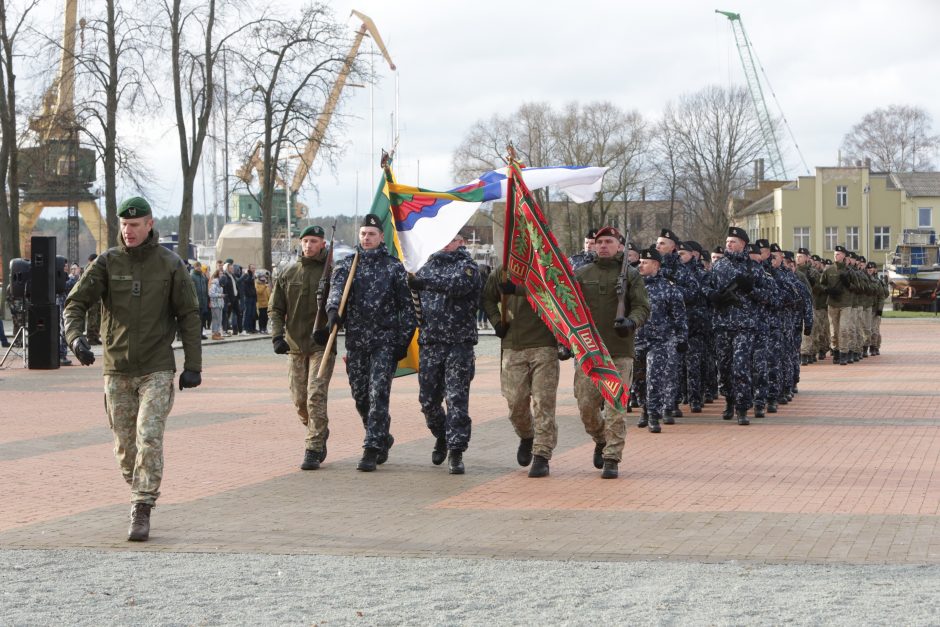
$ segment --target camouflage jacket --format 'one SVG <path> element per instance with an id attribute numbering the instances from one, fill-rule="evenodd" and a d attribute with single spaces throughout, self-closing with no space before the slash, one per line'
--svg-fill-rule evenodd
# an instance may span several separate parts
<path id="1" fill-rule="evenodd" d="M 417 319 L 404 267 L 400 261 L 389 254 L 383 243 L 376 248 L 368 251 L 356 246 L 356 255 L 350 255 L 335 265 L 331 278 L 331 285 L 326 307 L 327 311 L 338 311 L 344 288 L 353 260 L 358 258 L 357 267 L 345 309 L 346 347 L 351 350 L 371 350 L 382 345 L 399 347 L 410 341 L 417 326 Z"/>
<path id="2" fill-rule="evenodd" d="M 619 303 L 620 277 L 622 262 L 622 255 L 612 258 L 598 258 L 592 263 L 579 269 L 576 277 L 599 334 L 612 357 L 635 357 L 634 333 L 623 337 L 618 336 L 613 327 Z M 650 313 L 650 306 L 647 293 L 640 275 L 634 268 L 628 267 L 626 278 L 626 292 L 623 296 L 625 317 L 633 320 L 637 328 L 641 328 L 646 322 Z"/>
<path id="3" fill-rule="evenodd" d="M 501 343 L 501 349 L 521 350 L 529 348 L 556 347 L 557 341 L 552 331 L 538 315 L 528 301 L 524 287 L 518 285 L 516 293 L 505 298 L 507 327 L 507 332 Z M 502 319 L 501 307 L 504 300 L 498 286 L 504 280 L 501 265 L 492 271 L 483 289 L 483 306 L 490 323 L 495 327 Z"/>
<path id="4" fill-rule="evenodd" d="M 713 318 L 713 327 L 718 330 L 736 331 L 757 329 L 762 304 L 773 307 L 777 298 L 773 281 L 764 271 L 761 265 L 751 260 L 745 252 L 733 253 L 726 250 L 724 256 L 713 265 L 705 291 L 707 296 L 712 297 L 716 295 L 727 294 L 731 300 L 728 304 L 716 306 Z M 749 291 L 738 287 L 738 282 L 746 277 L 751 277 L 753 284 Z"/>
<path id="5" fill-rule="evenodd" d="M 687 342 L 688 338 L 687 317 L 682 292 L 663 276 L 662 270 L 654 276 L 643 276 L 643 282 L 647 292 L 650 310 L 649 317 L 645 325 L 638 330 L 636 340 L 637 347 L 644 348 L 652 343 L 676 343 Z"/>
<path id="6" fill-rule="evenodd" d="M 272 337 L 284 336 L 292 354 L 311 354 L 318 351 L 323 351 L 325 347 L 314 342 L 312 338 L 318 307 L 318 291 L 328 252 L 324 249 L 316 257 L 303 257 L 279 273 L 274 283 L 268 307 Z M 326 311 L 321 316 L 321 325 L 326 326 Z"/>
<path id="7" fill-rule="evenodd" d="M 707 279 L 704 268 L 699 260 L 693 259 L 687 263 L 679 265 L 676 285 L 682 293 L 690 332 L 698 332 L 703 331 L 708 328 L 710 312 L 702 285 L 703 281 Z"/>
<path id="8" fill-rule="evenodd" d="M 573 272 L 592 263 L 596 258 L 596 253 L 583 251 L 571 256 L 568 260 Z"/>
<path id="9" fill-rule="evenodd" d="M 422 312 L 419 339 L 420 344 L 444 343 L 449 344 L 469 342 L 476 345 L 478 339 L 476 317 L 482 288 L 479 270 L 466 248 L 462 247 L 453 252 L 438 252 L 432 255 L 415 275 L 425 281 L 425 288 L 419 292 Z"/>
<path id="10" fill-rule="evenodd" d="M 69 345 L 83 333 L 86 311 L 100 301 L 102 305 L 101 337 L 104 343 L 104 374 L 142 376 L 156 372 L 176 369 L 172 343 L 178 330 L 182 338 L 184 353 L 184 370 L 201 371 L 201 322 L 198 302 L 193 282 L 182 261 L 176 254 L 158 244 L 159 237 L 155 229 L 144 243 L 134 248 L 127 248 L 122 237 L 119 246 L 102 253 L 82 276 L 67 298 L 64 313 L 67 341 Z"/>

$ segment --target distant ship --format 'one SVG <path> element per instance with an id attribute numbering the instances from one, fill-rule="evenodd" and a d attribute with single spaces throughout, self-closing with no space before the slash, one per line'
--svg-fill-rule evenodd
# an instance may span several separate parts
<path id="1" fill-rule="evenodd" d="M 940 277 L 940 245 L 938 245 L 935 231 L 927 229 L 905 229 L 895 251 L 888 255 L 885 268 L 892 289 L 892 293 L 903 298 L 930 298 L 937 288 Z"/>

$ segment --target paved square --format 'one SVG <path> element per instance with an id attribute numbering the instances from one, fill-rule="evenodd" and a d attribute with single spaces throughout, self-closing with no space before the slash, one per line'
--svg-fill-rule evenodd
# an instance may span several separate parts
<path id="1" fill-rule="evenodd" d="M 797 397 L 777 413 L 743 428 L 720 419 L 717 403 L 656 435 L 630 427 L 619 481 L 603 481 L 591 464 L 593 446 L 580 424 L 572 391 L 572 365 L 565 362 L 558 399 L 559 442 L 548 479 L 530 480 L 515 462 L 516 443 L 500 392 L 494 337 L 482 338 L 470 406 L 475 426 L 464 477 L 429 464 L 433 443 L 418 406 L 416 377 L 397 378 L 392 389 L 392 431 L 397 439 L 388 463 L 371 475 L 355 471 L 363 435 L 341 366 L 331 382 L 329 457 L 320 471 L 300 472 L 304 432 L 289 402 L 285 358 L 271 354 L 268 341 L 206 345 L 202 388 L 178 393 L 166 436 L 166 470 L 150 543 L 132 547 L 139 550 L 417 556 L 485 556 L 530 558 L 628 560 L 646 558 L 710 561 L 735 559 L 779 562 L 940 563 L 940 321 L 894 318 L 885 321 L 883 354 L 844 368 L 825 362 L 804 368 Z M 104 414 L 100 365 L 38 372 L 8 367 L 0 376 L 0 548 L 130 548 L 124 540 L 129 492 L 118 471 Z"/>

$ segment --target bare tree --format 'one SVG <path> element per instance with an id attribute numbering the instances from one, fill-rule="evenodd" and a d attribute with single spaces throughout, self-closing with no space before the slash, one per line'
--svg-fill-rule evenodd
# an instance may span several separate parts
<path id="1" fill-rule="evenodd" d="M 76 94 L 83 94 L 75 103 L 77 123 L 83 137 L 92 143 L 103 165 L 105 182 L 104 191 L 108 246 L 116 246 L 119 229 L 117 214 L 117 186 L 120 177 L 137 189 L 145 189 L 151 179 L 131 141 L 120 138 L 118 113 L 122 111 L 138 116 L 153 106 L 158 90 L 150 77 L 148 56 L 154 51 L 147 44 L 150 38 L 149 25 L 154 21 L 146 13 L 150 5 L 116 0 L 105 0 L 103 13 L 85 20 L 83 28 L 83 46 L 75 53 L 76 77 Z"/>
<path id="2" fill-rule="evenodd" d="M 667 125 L 665 120 L 660 120 L 657 125 L 652 137 L 650 165 L 651 171 L 651 191 L 661 198 L 668 200 L 669 204 L 669 214 L 668 219 L 671 224 L 675 221 L 677 210 L 687 204 L 683 202 L 684 190 L 684 185 L 678 141 L 675 132 Z"/>
<path id="3" fill-rule="evenodd" d="M 0 251 L 5 262 L 20 256 L 19 219 L 18 138 L 16 73 L 14 61 L 18 54 L 23 54 L 18 48 L 18 41 L 30 12 L 37 6 L 39 0 L 32 0 L 11 14 L 8 0 L 0 0 Z"/>
<path id="4" fill-rule="evenodd" d="M 348 71 L 350 76 L 361 77 L 365 71 L 355 59 L 347 61 L 346 51 L 351 47 L 345 28 L 334 21 L 332 13 L 326 5 L 317 3 L 304 7 L 298 17 L 293 19 L 270 18 L 256 24 L 246 31 L 246 37 L 237 50 L 232 51 L 242 82 L 238 91 L 238 118 L 245 132 L 240 141 L 244 154 L 250 155 L 258 145 L 262 164 L 259 203 L 261 207 L 263 259 L 264 267 L 272 267 L 272 230 L 273 196 L 278 181 L 281 159 L 302 154 L 315 126 L 317 116 L 327 104 L 331 87 L 341 72 Z M 318 157 L 332 167 L 341 148 L 331 139 L 332 133 L 328 132 L 320 140 Z M 330 125 L 334 133 L 337 124 Z"/>
<path id="5" fill-rule="evenodd" d="M 747 169 L 753 160 L 760 155 L 763 145 L 762 137 L 748 92 L 743 88 L 724 88 L 712 86 L 693 94 L 681 96 L 677 104 L 667 105 L 662 122 L 674 138 L 680 165 L 682 185 L 690 203 L 690 213 L 701 237 L 708 241 L 716 241 L 723 238 L 731 217 L 731 201 L 747 184 Z"/>
<path id="6" fill-rule="evenodd" d="M 174 105 L 182 174 L 182 198 L 178 230 L 180 251 L 186 250 L 192 228 L 192 223 L 195 182 L 209 129 L 216 91 L 215 72 L 225 45 L 242 31 L 255 25 L 257 21 L 245 22 L 217 39 L 216 32 L 219 21 L 217 0 L 186 2 L 182 0 L 164 0 L 163 9 L 169 24 L 171 78 L 173 85 Z"/>
<path id="7" fill-rule="evenodd" d="M 932 133 L 932 120 L 930 114 L 922 108 L 904 105 L 892 105 L 886 108 L 879 108 L 866 114 L 859 123 L 855 124 L 843 139 L 842 148 L 843 157 L 850 162 L 871 158 L 871 167 L 878 171 L 927 171 L 935 168 L 934 158 L 940 146 L 940 136 Z"/>

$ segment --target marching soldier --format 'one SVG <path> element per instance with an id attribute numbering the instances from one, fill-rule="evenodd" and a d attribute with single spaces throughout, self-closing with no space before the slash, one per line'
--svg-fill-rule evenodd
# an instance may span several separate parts
<path id="1" fill-rule="evenodd" d="M 146 541 L 149 537 L 151 511 L 159 495 L 163 471 L 163 439 L 167 417 L 173 405 L 175 362 L 172 343 L 178 330 L 183 342 L 184 366 L 178 382 L 179 390 L 201 385 L 201 322 L 195 288 L 183 262 L 176 254 L 159 245 L 149 203 L 141 197 L 133 197 L 122 202 L 118 210 L 120 221 L 119 246 L 102 253 L 82 276 L 67 298 L 65 308 L 66 339 L 82 365 L 91 365 L 96 360 L 83 330 L 86 312 L 101 303 L 104 326 L 108 331 L 104 338 L 104 369 L 105 406 L 114 439 L 114 451 L 124 478 L 131 488 L 133 505 L 128 541 Z"/>
<path id="2" fill-rule="evenodd" d="M 880 329 L 884 303 L 884 300 L 890 296 L 890 291 L 886 278 L 878 276 L 878 270 L 876 262 L 868 262 L 867 267 L 867 271 L 875 285 L 877 291 L 873 299 L 871 332 L 870 337 L 870 355 L 875 356 L 880 355 L 881 337 Z"/>
<path id="3" fill-rule="evenodd" d="M 702 290 L 702 284 L 707 278 L 707 274 L 701 262 L 702 247 L 696 242 L 691 240 L 679 243 L 679 254 L 681 265 L 677 284 L 683 293 L 688 321 L 688 342 L 689 348 L 684 357 L 685 373 L 684 381 L 689 405 L 692 413 L 701 413 L 704 400 L 706 345 L 706 339 L 710 332 L 709 309 Z"/>
<path id="4" fill-rule="evenodd" d="M 589 229 L 584 238 L 583 249 L 582 251 L 571 256 L 568 260 L 573 272 L 582 267 L 592 262 L 596 257 L 595 246 L 595 242 L 597 230 L 593 228 Z"/>
<path id="5" fill-rule="evenodd" d="M 317 470 L 326 458 L 329 433 L 329 421 L 327 411 L 328 389 L 334 366 L 336 352 L 334 347 L 329 355 L 324 354 L 328 336 L 326 329 L 314 333 L 318 316 L 326 323 L 326 312 L 320 312 L 319 291 L 329 254 L 323 228 L 312 224 L 302 231 L 300 238 L 302 256 L 298 261 L 280 273 L 274 284 L 269 307 L 273 349 L 276 354 L 289 354 L 289 385 L 293 402 L 300 420 L 306 429 L 304 457 L 300 467 L 304 470 Z M 324 358 L 328 361 L 322 378 L 316 378 Z"/>
<path id="6" fill-rule="evenodd" d="M 823 274 L 822 281 L 828 296 L 828 313 L 831 335 L 833 362 L 842 365 L 847 365 L 849 356 L 851 327 L 848 319 L 851 315 L 852 294 L 849 288 L 851 282 L 849 271 L 846 266 L 847 252 L 843 246 L 839 245 L 835 249 L 835 263 L 827 267 Z"/>
<path id="7" fill-rule="evenodd" d="M 649 314 L 647 294 L 639 273 L 618 255 L 619 232 L 614 228 L 607 225 L 596 232 L 596 258 L 592 264 L 582 267 L 577 273 L 577 278 L 598 331 L 624 383 L 628 384 L 632 380 L 634 351 L 634 336 L 637 328 L 642 327 Z M 586 431 L 595 442 L 593 461 L 595 468 L 602 469 L 601 478 L 611 479 L 618 476 L 626 432 L 626 408 L 605 407 L 603 398 L 590 378 L 579 368 L 575 368 L 574 389 L 582 422 Z M 617 312 L 621 298 L 624 303 L 624 317 L 618 319 Z"/>
<path id="8" fill-rule="evenodd" d="M 365 428 L 364 453 L 356 469 L 370 473 L 386 461 L 394 440 L 390 432 L 389 398 L 392 381 L 398 361 L 405 357 L 417 326 L 417 320 L 405 270 L 401 262 L 390 255 L 385 245 L 382 221 L 374 214 L 366 214 L 359 231 L 359 241 L 355 255 L 348 256 L 335 266 L 326 307 L 329 329 L 346 324 L 347 370 L 352 396 Z M 347 279 L 352 282 L 342 319 L 339 310 Z M 357 260 L 355 275 L 350 277 L 353 260 Z"/>
<path id="9" fill-rule="evenodd" d="M 478 267 L 465 247 L 465 238 L 459 233 L 440 251 L 432 255 L 414 276 L 409 278 L 409 287 L 419 294 L 422 314 L 418 341 L 420 346 L 419 399 L 429 429 L 436 439 L 431 462 L 438 466 L 448 457 L 449 474 L 464 474 L 465 469 L 462 457 L 468 447 L 471 433 L 471 419 L 469 413 L 469 392 L 475 369 L 474 345 L 478 342 L 476 315 L 482 288 Z M 446 401 L 446 412 L 441 405 Z"/>
<path id="10" fill-rule="evenodd" d="M 637 368 L 636 387 L 642 398 L 643 415 L 637 426 L 647 427 L 651 433 L 661 433 L 660 421 L 665 417 L 667 424 L 674 424 L 673 414 L 666 414 L 674 402 L 676 374 L 675 370 L 676 354 L 684 354 L 688 348 L 688 329 L 682 292 L 666 279 L 661 268 L 662 257 L 656 249 L 641 250 L 639 272 L 642 276 L 649 300 L 649 319 L 637 334 Z"/>
<path id="11" fill-rule="evenodd" d="M 552 332 L 539 317 L 527 300 L 524 287 L 506 280 L 501 266 L 490 274 L 483 292 L 483 306 L 496 334 L 501 340 L 501 391 L 508 404 L 510 421 L 519 439 L 516 460 L 521 467 L 530 466 L 528 476 L 532 478 L 549 476 L 549 462 L 557 442 L 557 427 L 555 417 L 556 399 L 560 370 L 558 344 Z M 501 311 L 504 306 L 506 311 L 504 325 Z"/>
<path id="12" fill-rule="evenodd" d="M 680 261 L 677 252 L 680 240 L 676 234 L 667 228 L 662 228 L 656 243 L 655 248 L 659 253 L 661 257 L 661 271 L 666 279 L 674 283 L 679 270 Z"/>

